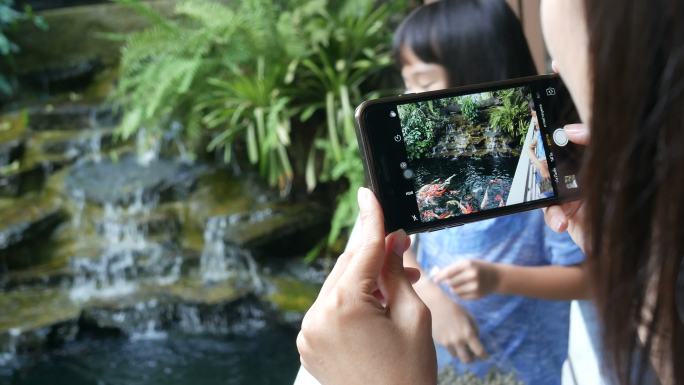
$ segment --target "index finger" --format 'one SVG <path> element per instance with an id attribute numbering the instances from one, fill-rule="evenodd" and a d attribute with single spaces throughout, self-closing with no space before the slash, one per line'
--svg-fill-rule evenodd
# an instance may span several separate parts
<path id="1" fill-rule="evenodd" d="M 476 357 L 480 359 L 485 359 L 489 356 L 488 355 L 478 336 L 472 336 L 472 337 L 468 339 L 468 345 L 469 349 L 473 352 Z"/>
<path id="2" fill-rule="evenodd" d="M 584 124 L 580 123 L 578 124 L 569 124 L 564 127 L 564 131 L 571 142 L 582 145 L 587 145 L 589 141 L 590 135 L 589 128 Z"/>
<path id="3" fill-rule="evenodd" d="M 434 276 L 433 281 L 437 283 L 441 282 L 447 279 L 452 278 L 460 273 L 465 270 L 468 265 L 468 261 L 462 260 L 457 262 L 442 269 Z"/>

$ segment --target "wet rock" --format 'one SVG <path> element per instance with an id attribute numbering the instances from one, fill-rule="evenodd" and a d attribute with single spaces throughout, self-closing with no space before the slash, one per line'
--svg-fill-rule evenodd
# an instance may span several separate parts
<path id="1" fill-rule="evenodd" d="M 30 195 L 20 199 L 4 199 L 0 200 L 0 242 L 0 262 L 10 269 L 28 266 L 49 255 L 49 242 L 53 231 L 62 221 L 66 219 L 63 211 L 52 198 L 35 195 Z"/>
<path id="2" fill-rule="evenodd" d="M 5 115 L 0 117 L 0 175 L 3 169 L 7 169 L 13 163 L 19 160 L 24 153 L 25 141 L 25 134 L 27 122 L 27 116 L 24 112 Z"/>
<path id="3" fill-rule="evenodd" d="M 172 160 L 164 159 L 153 161 L 147 165 L 140 164 L 134 155 L 127 155 L 116 161 L 105 159 L 100 162 L 85 162 L 76 166 L 71 169 L 65 179 L 65 187 L 72 194 L 82 194 L 89 201 L 101 204 L 112 203 L 129 203 L 134 201 L 137 195 L 142 195 L 143 199 L 152 199 L 159 197 L 160 202 L 186 197 L 193 188 L 198 177 L 206 168 L 199 166 L 192 166 Z"/>
<path id="4" fill-rule="evenodd" d="M 87 87 L 95 78 L 97 74 L 104 66 L 101 60 L 97 58 L 90 58 L 74 63 L 64 64 L 59 67 L 54 67 L 40 70 L 26 74 L 22 77 L 21 82 L 25 84 L 30 85 L 44 93 L 55 93 L 83 89 Z"/>
<path id="5" fill-rule="evenodd" d="M 32 108 L 28 109 L 29 117 L 29 125 L 30 129 L 35 131 L 54 130 L 77 130 L 96 127 L 112 127 L 118 118 L 111 108 L 86 104 L 81 104 L 67 103 L 62 105 L 50 105 Z"/>
<path id="6" fill-rule="evenodd" d="M 57 68 L 64 68 L 94 61 L 100 62 L 106 66 L 116 64 L 119 59 L 121 40 L 103 38 L 102 34 L 122 34 L 141 29 L 148 25 L 148 20 L 129 6 L 116 3 L 107 2 L 102 4 L 88 5 L 43 11 L 40 15 L 49 27 L 46 31 L 38 29 L 29 21 L 20 23 L 12 32 L 12 41 L 23 49 L 16 57 L 16 66 L 25 74 Z M 164 15 L 169 15 L 175 6 L 174 2 L 156 0 L 145 2 Z"/>
<path id="7" fill-rule="evenodd" d="M 62 157 L 64 162 L 68 162 L 73 161 L 83 156 L 101 157 L 101 152 L 111 148 L 113 141 L 113 129 L 88 129 L 80 131 L 74 131 L 70 130 L 66 131 L 52 130 L 35 133 L 29 140 L 29 147 L 38 154 L 33 156 L 37 158 L 42 154 L 44 158 L 49 161 Z"/>
<path id="8" fill-rule="evenodd" d="M 78 319 L 80 314 L 80 308 L 72 303 L 66 294 L 58 290 L 40 288 L 42 289 L 19 290 L 4 292 L 0 296 L 0 308 L 4 311 L 0 312 L 0 352 L 14 352 L 18 353 L 41 350 L 47 347 L 54 346 L 74 338 Z"/>
<path id="9" fill-rule="evenodd" d="M 33 192 L 38 192 L 43 187 L 47 177 L 52 169 L 60 168 L 59 164 L 55 164 L 47 162 L 35 163 L 27 163 L 16 161 L 0 170 L 0 197 L 16 197 Z"/>
<path id="10" fill-rule="evenodd" d="M 257 298 L 248 294 L 237 295 L 233 290 L 233 296 L 224 296 L 220 301 L 199 301 L 195 299 L 179 297 L 169 293 L 144 296 L 140 294 L 130 298 L 107 302 L 92 303 L 84 309 L 81 319 L 81 327 L 90 330 L 117 330 L 124 334 L 132 337 L 143 336 L 151 337 L 155 334 L 170 332 L 179 332 L 191 334 L 202 334 L 206 333 L 225 334 L 247 332 L 264 326 L 267 320 L 275 317 L 268 306 Z"/>
<path id="11" fill-rule="evenodd" d="M 290 323 L 295 323 L 300 322 L 306 312 L 314 302 L 321 288 L 321 283 L 303 281 L 295 278 L 281 276 L 270 279 L 271 290 L 266 296 L 266 300 L 273 304 L 278 311 L 283 321 Z"/>
<path id="12" fill-rule="evenodd" d="M 4 360 L 9 360 L 20 354 L 24 355 L 28 353 L 36 353 L 60 346 L 65 343 L 74 340 L 78 329 L 77 324 L 77 318 L 64 321 L 60 321 L 48 326 L 32 329 L 27 329 L 15 328 L 4 331 L 0 331 L 0 368 L 4 362 L 2 355 L 6 356 Z"/>
<path id="13" fill-rule="evenodd" d="M 228 243 L 252 251 L 255 255 L 268 256 L 292 256 L 308 251 L 326 233 L 329 220 L 329 212 L 318 204 L 307 202 L 300 202 L 296 203 L 281 203 L 269 204 L 258 207 L 252 211 L 235 214 L 225 217 L 226 225 L 224 240 Z M 291 242 L 294 238 L 298 242 Z"/>
<path id="14" fill-rule="evenodd" d="M 314 202 L 294 202 L 284 201 L 268 193 L 265 188 L 249 178 L 238 178 L 222 170 L 216 170 L 202 176 L 199 180 L 197 190 L 177 207 L 183 227 L 182 246 L 201 251 L 206 240 L 207 228 L 211 222 L 220 234 L 213 234 L 212 238 L 221 237 L 227 245 L 248 251 L 256 257 L 286 257 L 304 254 L 311 249 L 326 232 L 329 226 L 330 210 Z"/>

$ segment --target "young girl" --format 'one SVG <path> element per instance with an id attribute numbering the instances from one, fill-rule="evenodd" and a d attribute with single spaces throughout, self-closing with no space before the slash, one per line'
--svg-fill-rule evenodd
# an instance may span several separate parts
<path id="1" fill-rule="evenodd" d="M 542 0 L 543 28 L 549 51 L 573 97 L 581 117 L 591 128 L 581 125 L 564 128 L 571 142 L 588 145 L 582 175 L 584 200 L 546 209 L 546 223 L 556 231 L 568 231 L 576 242 L 587 251 L 591 291 L 598 307 L 608 367 L 615 375 L 615 384 L 651 384 L 640 374 L 652 363 L 662 385 L 684 384 L 684 242 L 684 200 L 680 199 L 684 185 L 683 85 L 684 7 L 680 0 Z M 411 287 L 413 272 L 404 268 L 400 255 L 408 246 L 402 230 L 385 237 L 381 208 L 370 190 L 361 189 L 358 196 L 362 219 L 356 246 L 341 256 L 318 298 L 305 318 L 297 343 L 303 365 L 324 384 L 436 384 L 435 356 L 429 344 L 430 314 Z M 374 295 L 379 287 L 384 300 L 381 304 Z M 646 355 L 634 354 L 642 348 Z"/>
<path id="2" fill-rule="evenodd" d="M 417 259 L 412 251 L 405 254 L 404 265 L 420 268 L 422 275 L 414 287 L 432 313 L 432 334 L 437 344 L 438 362 L 441 367 L 451 364 L 459 372 L 469 371 L 482 376 L 493 370 L 513 373 L 527 385 L 560 385 L 562 366 L 567 356 L 569 321 L 569 299 L 584 297 L 586 293 L 582 264 L 584 256 L 567 234 L 556 234 L 545 225 L 541 209 L 529 212 L 484 221 L 442 231 L 418 235 Z M 532 75 L 536 72 L 519 21 L 503 0 L 442 0 L 421 7 L 406 18 L 395 34 L 394 48 L 408 92 L 430 91 L 442 88 Z M 467 205 L 460 205 L 463 212 L 474 210 Z"/>

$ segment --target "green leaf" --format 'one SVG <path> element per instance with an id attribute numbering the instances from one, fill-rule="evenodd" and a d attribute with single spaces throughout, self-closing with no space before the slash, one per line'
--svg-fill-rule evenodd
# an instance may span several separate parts
<path id="1" fill-rule="evenodd" d="M 303 110 L 299 117 L 300 122 L 305 122 L 309 120 L 313 114 L 317 111 L 318 107 L 319 106 L 313 105 L 309 105 Z"/>
<path id="2" fill-rule="evenodd" d="M 305 180 L 308 192 L 312 192 L 315 188 L 317 184 L 316 169 L 316 150 L 315 146 L 311 146 L 307 160 L 305 170 Z"/>
<path id="3" fill-rule="evenodd" d="M 246 139 L 248 152 L 249 161 L 253 164 L 257 164 L 259 160 L 259 154 L 257 141 L 254 124 L 250 124 L 247 129 L 247 135 Z"/>
<path id="4" fill-rule="evenodd" d="M 328 133 L 331 147 L 335 160 L 340 161 L 341 159 L 341 151 L 337 132 L 336 115 L 337 111 L 335 108 L 335 98 L 333 92 L 328 92 L 326 95 L 326 113 L 327 117 Z"/>

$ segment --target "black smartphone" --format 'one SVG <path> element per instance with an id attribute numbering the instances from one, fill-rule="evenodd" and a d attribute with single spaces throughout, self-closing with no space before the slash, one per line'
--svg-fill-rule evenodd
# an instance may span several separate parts
<path id="1" fill-rule="evenodd" d="M 402 228 L 409 233 L 430 231 L 551 205 L 578 198 L 581 181 L 577 179 L 583 149 L 569 141 L 563 129 L 565 125 L 579 122 L 579 116 L 566 87 L 558 75 L 545 75 L 416 94 L 409 94 L 363 102 L 356 110 L 357 134 L 370 186 L 383 206 L 387 232 Z"/>

